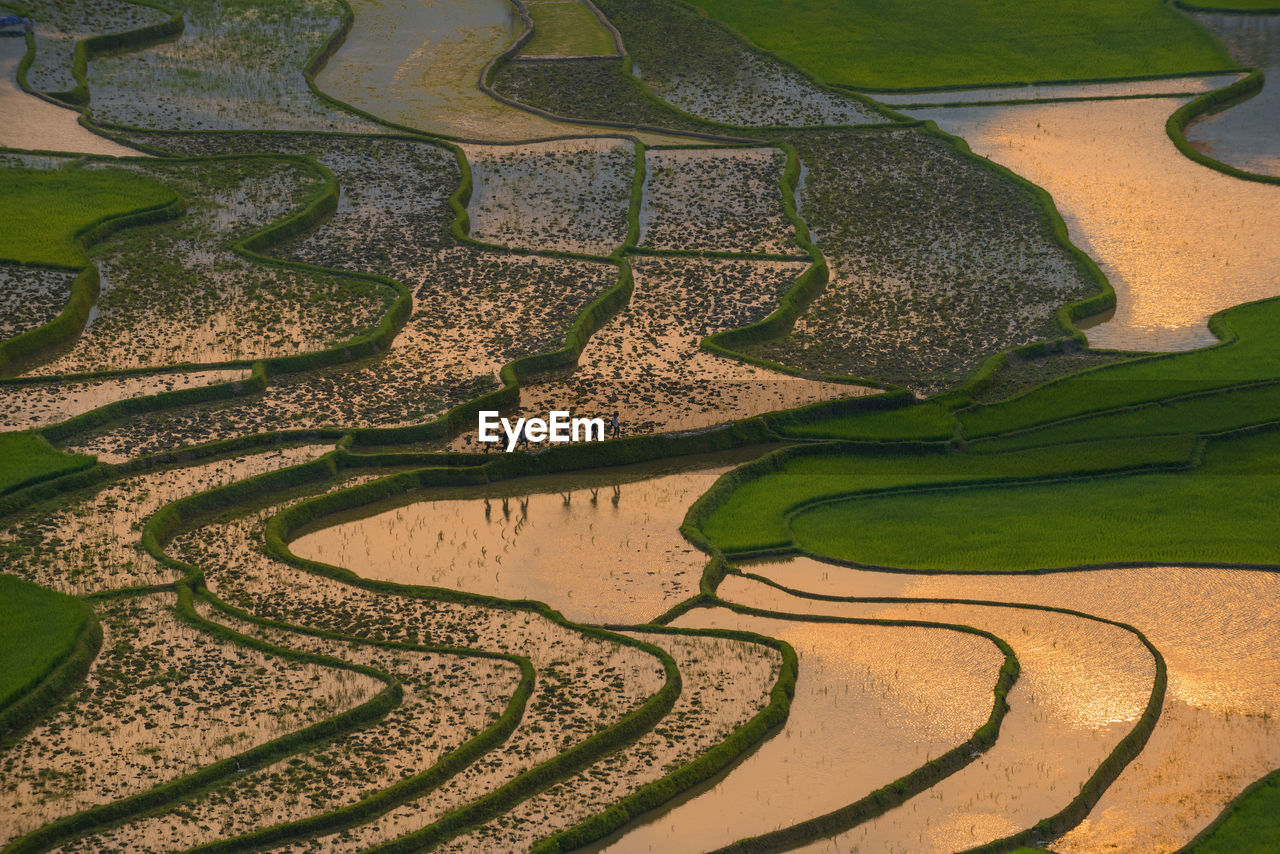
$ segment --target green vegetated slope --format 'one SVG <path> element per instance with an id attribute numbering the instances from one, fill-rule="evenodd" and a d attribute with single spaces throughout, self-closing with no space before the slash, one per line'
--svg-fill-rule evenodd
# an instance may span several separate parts
<path id="1" fill-rule="evenodd" d="M 0 433 L 0 494 L 4 494 L 26 483 L 85 468 L 93 464 L 94 458 L 88 456 L 67 454 L 54 448 L 41 437 L 28 433 Z"/>
<path id="2" fill-rule="evenodd" d="M 975 450 L 997 450 L 1134 435 L 1219 432 L 1265 422 L 1280 416 L 1280 344 L 1271 332 L 1280 321 L 1280 300 L 1271 299 L 1227 309 L 1210 322 L 1225 342 L 1208 348 L 1169 355 L 1135 358 L 1068 375 L 1005 400 L 968 406 L 965 397 L 940 398 L 897 410 L 859 412 L 784 425 L 780 432 L 798 438 L 834 438 L 866 441 L 917 440 L 941 441 L 950 438 L 958 425 L 965 440 L 976 441 Z"/>
<path id="3" fill-rule="evenodd" d="M 530 2 L 527 7 L 535 29 L 535 34 L 522 52 L 531 56 L 547 55 L 582 56 L 611 55 L 617 53 L 613 37 L 591 10 L 585 4 L 572 0 L 553 0 L 553 2 Z"/>
<path id="4" fill-rule="evenodd" d="M 17 168 L 0 168 L 0 212 L 6 225 L 0 232 L 0 257 L 21 263 L 78 266 L 88 262 L 76 237 L 95 223 L 133 211 L 162 206 L 173 201 L 177 194 L 161 184 L 136 175 L 117 171 L 68 167 L 54 170 L 32 170 Z"/>
<path id="5" fill-rule="evenodd" d="M 1202 838 L 1188 847 L 1189 854 L 1266 854 L 1280 850 L 1280 822 L 1276 821 L 1280 813 L 1280 772 L 1275 772 L 1260 780 L 1226 811 L 1219 822 Z"/>
<path id="6" fill-rule="evenodd" d="M 1024 478 L 1078 476 L 1140 466 L 1180 466 L 1189 462 L 1193 449 L 1192 437 L 1165 437 L 1158 441 L 1125 439 L 1081 445 L 1066 445 L 1005 454 L 979 455 L 941 452 L 908 453 L 829 446 L 794 452 L 770 469 L 761 469 L 759 476 L 748 476 L 700 524 L 702 531 L 727 553 L 786 547 L 792 545 L 787 516 L 802 505 L 855 493 L 954 484 L 1000 478 Z"/>
<path id="7" fill-rule="evenodd" d="M 953 86 L 1003 82 L 1159 75 L 1232 67 L 1228 54 L 1204 31 L 1159 0 L 1078 0 L 1048 0 L 1031 4 L 1008 0 L 959 0 L 943 4 L 926 0 L 810 0 L 801 4 L 782 0 L 690 0 L 694 4 L 762 46 L 828 82 L 874 89 Z"/>
<path id="8" fill-rule="evenodd" d="M 1280 320 L 1280 300 L 1271 299 L 1232 308 L 1213 317 L 1211 327 L 1227 341 L 1220 345 L 1170 356 L 1139 359 L 1077 374 L 1032 390 L 1013 399 L 968 410 L 959 416 L 966 435 L 972 438 L 1030 427 L 1077 415 L 1211 391 L 1245 383 L 1280 380 L 1280 344 L 1273 331 Z"/>
<path id="9" fill-rule="evenodd" d="M 866 564 L 928 570 L 1018 571 L 1078 565 L 1131 562 L 1276 564 L 1280 548 L 1273 513 L 1280 495 L 1280 435 L 1268 433 L 1210 443 L 1203 466 L 1187 472 L 1166 472 L 1019 485 L 1001 484 L 939 494 L 930 492 L 861 498 L 804 510 L 790 521 L 796 546 L 808 552 Z"/>
<path id="10" fill-rule="evenodd" d="M 89 615 L 89 607 L 79 599 L 49 590 L 11 575 L 0 574 L 0 709 L 4 709 L 39 682 L 54 667 L 71 652 L 80 631 Z M 0 459 L 4 459 L 4 452 L 0 448 Z"/>

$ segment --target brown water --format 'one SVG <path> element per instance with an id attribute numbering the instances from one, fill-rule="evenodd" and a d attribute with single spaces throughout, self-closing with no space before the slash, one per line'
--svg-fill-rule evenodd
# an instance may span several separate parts
<path id="1" fill-rule="evenodd" d="M 508 0 L 354 0 L 355 23 L 342 47 L 315 78 L 320 89 L 334 97 L 388 121 L 455 138 L 506 142 L 571 135 L 602 135 L 603 129 L 553 121 L 494 100 L 477 88 L 483 67 L 521 34 L 524 25 Z M 677 140 L 665 135 L 643 134 L 646 141 Z"/>
<path id="2" fill-rule="evenodd" d="M 671 711 L 657 727 L 578 774 L 547 789 L 472 832 L 452 840 L 439 850 L 453 854 L 502 853 L 528 849 L 539 839 L 602 812 L 646 783 L 664 776 L 670 769 L 686 764 L 713 747 L 766 706 L 780 670 L 781 656 L 776 650 L 760 644 L 696 635 L 627 633 L 663 648 L 672 655 L 681 673 L 682 690 Z"/>
<path id="3" fill-rule="evenodd" d="M 1079 854 L 1119 850 L 1147 854 L 1177 849 L 1208 824 L 1241 789 L 1280 764 L 1280 574 L 1230 569 L 1144 568 L 1025 576 L 919 575 L 857 571 L 805 559 L 746 567 L 796 589 L 835 595 L 874 597 L 955 597 L 1061 606 L 1128 623 L 1143 631 L 1166 659 L 1170 679 L 1163 712 L 1148 745 L 1103 796 L 1085 823 L 1052 844 L 1055 851 Z"/>
<path id="4" fill-rule="evenodd" d="M 48 426 L 116 401 L 152 395 L 169 391 L 246 379 L 250 372 L 246 369 L 232 369 L 113 377 L 79 381 L 53 381 L 34 384 L 0 384 L 0 430 L 25 430 Z"/>
<path id="5" fill-rule="evenodd" d="M 1198 165 L 1178 152 L 1164 132 L 1165 120 L 1181 100 L 1140 100 L 913 110 L 911 115 L 936 121 L 941 128 L 964 138 L 976 153 L 987 156 L 1049 191 L 1067 224 L 1072 241 L 1097 261 L 1117 292 L 1115 317 L 1087 332 L 1092 347 L 1140 350 L 1182 350 L 1205 346 L 1216 340 L 1206 327 L 1208 316 L 1224 308 L 1280 293 L 1280 187 L 1238 180 Z"/>
<path id="6" fill-rule="evenodd" d="M 647 248 L 802 255 L 792 223 L 786 218 L 779 184 L 786 162 L 782 151 L 768 148 L 732 149 L 651 149 L 647 151 L 638 243 Z"/>
<path id="7" fill-rule="evenodd" d="M 704 851 L 821 814 L 861 798 L 967 739 L 992 711 L 994 685 L 1004 657 L 988 639 L 943 629 L 797 622 L 741 616 L 719 609 L 693 611 L 676 621 L 677 626 L 727 628 L 757 632 L 792 644 L 799 658 L 799 675 L 789 717 L 781 729 L 710 788 L 630 829 L 603 848 L 612 852 L 683 852 Z"/>
<path id="8" fill-rule="evenodd" d="M 26 50 L 26 41 L 20 38 L 0 38 L 0 147 L 40 150 L 77 152 L 117 156 L 141 156 L 140 152 L 94 134 L 78 124 L 79 114 L 73 109 L 60 107 L 25 92 L 18 85 L 16 79 L 17 68 Z"/>
<path id="9" fill-rule="evenodd" d="M 1227 46 L 1235 60 L 1243 65 L 1262 68 L 1266 77 L 1263 89 L 1251 98 L 1226 110 L 1198 120 L 1185 131 L 1188 141 L 1199 150 L 1221 161 L 1245 170 L 1280 177 L 1280 15 L 1232 15 L 1195 15 L 1197 20 L 1217 35 Z"/>
<path id="10" fill-rule="evenodd" d="M 682 538 L 678 530 L 688 507 L 722 474 L 761 452 L 748 451 L 552 477 L 525 478 L 482 488 L 454 490 L 435 499 L 384 510 L 366 518 L 341 523 L 301 537 L 290 546 L 298 555 L 344 566 L 362 576 L 409 584 L 427 584 L 510 598 L 527 598 L 546 602 L 572 620 L 593 623 L 644 623 L 697 592 L 705 557 Z"/>

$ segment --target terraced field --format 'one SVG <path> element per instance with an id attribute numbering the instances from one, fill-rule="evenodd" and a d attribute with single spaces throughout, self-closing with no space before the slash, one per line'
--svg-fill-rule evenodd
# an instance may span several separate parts
<path id="1" fill-rule="evenodd" d="M 1280 650 L 1275 515 L 1280 423 L 1280 219 L 1272 120 L 1277 12 L 1090 3 L 1054 8 L 1043 33 L 1063 46 L 1051 57 L 963 3 L 925 23 L 889 67 L 862 31 L 846 45 L 830 37 L 829 20 L 899 25 L 832 0 L 767 26 L 772 4 L 668 0 L 445 0 L 429 4 L 332 0 L 40 0 L 0 50 L 0 852 L 484 851 L 1268 852 L 1280 847 Z M 560 410 L 597 421 L 600 433 L 545 443 L 526 425 L 487 442 L 484 413 L 529 420 Z M 857 93 L 886 76 L 918 91 Z M 927 44 L 951 20 L 947 53 Z"/>

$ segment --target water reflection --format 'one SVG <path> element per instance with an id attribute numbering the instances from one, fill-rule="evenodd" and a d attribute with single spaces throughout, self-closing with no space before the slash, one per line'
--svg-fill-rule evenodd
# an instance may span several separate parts
<path id="1" fill-rule="evenodd" d="M 1097 261 L 1118 293 L 1115 317 L 1087 332 L 1092 347 L 1141 350 L 1183 350 L 1210 345 L 1216 340 L 1205 325 L 1211 313 L 1280 292 L 1280 187 L 1234 179 L 1199 165 L 1179 153 L 1165 133 L 1165 121 L 1179 102 L 1167 99 L 1135 100 L 915 110 L 911 115 L 936 121 L 941 128 L 964 138 L 976 153 L 987 156 L 1049 191 L 1066 222 L 1073 242 Z"/>
<path id="2" fill-rule="evenodd" d="M 427 584 L 510 598 L 530 598 L 548 603 L 574 621 L 641 624 L 696 593 L 706 557 L 683 539 L 678 530 L 688 507 L 724 472 L 762 451 L 753 449 L 706 457 L 552 477 L 525 478 L 489 487 L 433 493 L 436 498 L 389 509 L 307 534 L 291 546 L 297 554 L 348 568 L 362 576 L 409 584 Z"/>
<path id="3" fill-rule="evenodd" d="M 76 152 L 120 156 L 140 156 L 140 152 L 95 135 L 78 124 L 78 115 L 74 110 L 57 106 L 23 91 L 16 82 L 17 68 L 26 50 L 26 41 L 20 38 L 0 37 L 0 147 L 39 150 Z"/>
<path id="4" fill-rule="evenodd" d="M 748 566 L 751 571 L 797 589 L 840 596 L 965 598 L 1064 606 L 1134 625 L 1145 633 L 1166 659 L 1169 675 L 1168 691 L 1159 723 L 1143 752 L 1106 792 L 1085 823 L 1052 844 L 1055 851 L 1077 854 L 1122 850 L 1136 854 L 1153 854 L 1178 848 L 1209 823 L 1240 790 L 1280 764 L 1280 574 L 1256 571 L 1183 567 L 1133 568 L 1017 576 L 929 575 L 859 571 L 805 559 Z"/>
<path id="5" fill-rule="evenodd" d="M 743 629 L 781 639 L 792 645 L 799 659 L 799 674 L 790 715 L 780 731 L 709 789 L 630 830 L 604 848 L 611 852 L 684 852 L 705 851 L 819 815 L 853 802 L 963 742 L 991 714 L 993 688 L 1004 656 L 984 637 L 931 628 L 796 622 L 743 616 L 718 609 L 693 611 L 676 621 L 677 626 Z"/>
<path id="6" fill-rule="evenodd" d="M 1199 119 L 1186 130 L 1186 137 L 1197 149 L 1221 161 L 1245 170 L 1280 177 L 1280 15 L 1231 15 L 1195 15 L 1196 19 L 1217 35 L 1227 46 L 1235 60 L 1243 65 L 1262 68 L 1266 77 L 1263 89 L 1251 98 L 1224 111 Z"/>

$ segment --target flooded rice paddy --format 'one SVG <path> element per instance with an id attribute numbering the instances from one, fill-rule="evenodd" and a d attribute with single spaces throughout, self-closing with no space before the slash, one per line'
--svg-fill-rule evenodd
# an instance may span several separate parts
<path id="1" fill-rule="evenodd" d="M 1186 138 L 1198 150 L 1218 160 L 1247 171 L 1280 177 L 1280 82 L 1280 15 L 1197 15 L 1196 19 L 1216 35 L 1228 48 L 1235 60 L 1242 65 L 1261 68 L 1267 78 L 1262 90 L 1247 100 L 1223 111 L 1200 118 L 1186 129 Z"/>
<path id="2" fill-rule="evenodd" d="M 63 309 L 70 297 L 72 282 L 76 276 L 74 272 L 20 266 L 15 264 L 0 264 L 0 340 L 17 335 L 53 320 Z"/>
<path id="3" fill-rule="evenodd" d="M 545 412 L 568 405 L 576 415 L 609 417 L 617 411 L 624 435 L 694 430 L 822 400 L 863 395 L 875 391 L 864 386 L 818 381 L 768 370 L 700 349 L 702 339 L 713 332 L 740 327 L 764 318 L 776 307 L 776 302 L 808 265 L 802 262 L 639 258 L 634 261 L 635 288 L 629 305 L 587 342 L 573 373 L 521 387 L 520 414 L 545 416 Z M 458 440 L 456 447 L 478 449 L 473 432 Z"/>
<path id="4" fill-rule="evenodd" d="M 384 688 L 382 683 L 366 675 L 323 665 L 296 661 L 213 636 L 177 617 L 173 593 L 105 601 L 96 608 L 104 630 L 103 647 L 83 685 L 6 754 L 6 785 L 0 793 L 0 838 L 11 839 L 55 818 L 135 794 L 357 706 Z"/>
<path id="5" fill-rule="evenodd" d="M 309 87 L 302 68 L 341 26 L 342 5 L 332 0 L 282 0 L 262 9 L 218 0 L 173 0 L 167 7 L 182 14 L 185 23 L 179 38 L 137 50 L 97 57 L 88 67 L 87 78 L 92 93 L 91 114 L 96 121 L 140 128 L 188 130 L 271 129 L 379 133 L 384 130 L 376 124 L 319 100 Z"/>
<path id="6" fill-rule="evenodd" d="M 1168 668 L 1168 688 L 1161 716 L 1146 748 L 1110 787 L 1084 823 L 1053 843 L 1054 850 L 1084 854 L 1122 849 L 1147 854 L 1179 848 L 1210 822 L 1241 789 L 1280 764 L 1280 659 L 1277 655 L 1276 589 L 1280 578 L 1272 572 L 1178 567 L 1116 569 L 1023 576 L 918 575 L 860 571 L 804 559 L 744 567 L 796 590 L 837 596 L 958 598 L 1065 607 L 1135 626 L 1161 651 Z M 808 611 L 826 612 L 830 604 L 810 601 Z M 1020 634 L 1002 634 L 1016 648 Z M 1107 682 L 1096 687 L 1125 689 Z M 1114 662 L 1115 649 L 1105 653 Z"/>
<path id="7" fill-rule="evenodd" d="M 1206 346 L 1216 340 L 1205 325 L 1211 314 L 1234 305 L 1280 293 L 1280 204 L 1280 187 L 1235 179 L 1201 166 L 1179 153 L 1165 133 L 1165 120 L 1182 101 L 1166 99 L 912 110 L 912 116 L 936 121 L 941 128 L 965 139 L 976 153 L 989 157 L 1049 191 L 1066 222 L 1072 241 L 1095 259 L 1117 292 L 1117 306 L 1113 318 L 1088 330 L 1090 346 L 1102 349 L 1183 350 Z"/>
<path id="8" fill-rule="evenodd" d="M 297 555 L 340 565 L 366 577 L 406 584 L 424 584 L 498 596 L 547 602 L 571 620 L 588 623 L 644 623 L 697 592 L 705 556 L 685 541 L 678 531 L 689 505 L 721 475 L 758 454 L 758 450 L 560 476 L 527 478 L 486 487 L 447 491 L 445 495 L 387 509 L 365 518 L 342 522 L 302 536 L 291 546 Z"/>
<path id="9" fill-rule="evenodd" d="M 631 140 L 613 138 L 571 140 L 516 146 L 464 146 L 472 170 L 473 188 L 468 205 L 471 237 L 484 242 L 532 250 L 556 250 L 606 256 L 625 242 L 632 181 L 636 166 L 637 149 Z"/>
<path id="10" fill-rule="evenodd" d="M 987 638 L 932 628 L 799 622 L 738 615 L 722 609 L 698 609 L 674 621 L 677 627 L 733 629 L 753 632 L 789 642 L 798 655 L 800 675 L 788 720 L 776 734 L 747 756 L 728 774 L 683 803 L 649 817 L 605 847 L 610 852 L 706 851 L 831 811 L 863 797 L 966 740 L 987 718 L 994 702 L 992 692 L 1004 656 Z"/>
<path id="11" fill-rule="evenodd" d="M 448 843 L 442 850 L 459 854 L 524 850 L 541 838 L 602 811 L 648 782 L 712 749 L 728 735 L 762 709 L 779 674 L 780 656 L 776 651 L 759 643 L 706 636 L 627 632 L 631 636 L 658 645 L 673 656 L 682 675 L 682 693 L 663 723 L 630 745 L 614 753 L 579 774 L 531 798 L 503 816 Z"/>
<path id="12" fill-rule="evenodd" d="M 23 91 L 18 84 L 16 77 L 18 65 L 26 51 L 26 42 L 20 38 L 0 38 L 0 146 L 19 149 L 74 152 L 118 156 L 137 156 L 139 152 L 91 132 L 78 123 L 79 114 L 73 109 L 56 105 Z"/>
<path id="13" fill-rule="evenodd" d="M 851 618 L 927 620 L 971 626 L 989 631 L 1011 644 L 1022 671 L 1008 698 L 1010 710 L 1002 724 L 999 741 L 976 761 L 895 810 L 832 839 L 812 846 L 812 850 L 868 850 L 900 852 L 947 852 L 983 844 L 1031 826 L 1064 808 L 1144 711 L 1156 671 L 1152 656 L 1133 634 L 1115 627 L 1062 614 L 1001 607 L 925 603 L 879 604 L 813 602 L 783 593 L 758 582 L 729 578 L 718 593 L 728 601 L 763 609 Z"/>
<path id="14" fill-rule="evenodd" d="M 356 803 L 370 792 L 409 779 L 483 730 L 507 704 L 521 676 L 516 665 L 506 661 L 334 640 L 266 627 L 232 618 L 198 602 L 197 609 L 204 618 L 278 646 L 328 656 L 395 675 L 406 691 L 401 704 L 380 721 L 281 761 L 244 774 L 183 801 L 171 809 L 80 839 L 63 850 L 93 851 L 122 846 L 138 852 L 181 851 L 198 844 L 224 839 Z"/>
<path id="15" fill-rule="evenodd" d="M 478 85 L 483 69 L 521 34 L 524 25 L 510 0 L 442 0 L 426 3 L 415 0 L 354 0 L 355 23 L 345 42 L 317 76 L 318 88 L 337 99 L 392 123 L 449 137 L 477 141 L 509 142 L 575 135 L 600 135 L 601 129 L 553 120 L 499 102 L 480 90 Z M 679 140 L 659 134 L 641 134 L 646 141 Z"/>
<path id="16" fill-rule="evenodd" d="M 0 531 L 6 571 L 50 588 L 79 595 L 121 588 L 171 583 L 177 577 L 175 571 L 158 563 L 150 554 L 138 547 L 143 525 L 156 510 L 175 500 L 253 476 L 309 461 L 333 449 L 325 446 L 313 445 L 265 452 L 128 477 L 81 498 L 70 500 L 58 510 L 8 517 Z"/>
<path id="17" fill-rule="evenodd" d="M 52 379 L 37 383 L 0 383 L 0 430 L 28 430 L 48 426 L 117 401 L 132 399 L 177 390 L 245 380 L 249 375 L 249 369 L 218 370 L 113 376 L 81 380 Z"/>
<path id="18" fill-rule="evenodd" d="M 366 703 L 394 680 L 404 696 L 379 718 L 64 844 L 62 851 L 176 851 L 355 806 L 389 788 L 401 794 L 350 826 L 311 831 L 272 850 L 333 851 L 436 839 L 455 813 L 497 796 L 506 804 L 435 847 L 450 852 L 521 850 L 594 817 L 710 751 L 767 707 L 785 659 L 772 645 L 698 630 L 748 630 L 791 645 L 800 662 L 789 718 L 727 769 L 593 846 L 593 851 L 703 851 L 804 821 L 854 802 L 968 740 L 991 714 L 1003 653 L 969 625 L 1008 641 L 1021 667 L 996 744 L 904 804 L 804 851 L 946 852 L 1006 836 L 1062 809 L 1141 716 L 1155 685 L 1156 660 L 1132 631 L 1087 616 L 1012 606 L 1068 607 L 1143 630 L 1168 661 L 1169 686 L 1154 734 L 1080 825 L 1051 843 L 1061 854 L 1157 854 L 1185 844 L 1247 784 L 1280 765 L 1277 574 L 1218 569 L 1150 568 L 1001 578 L 861 572 L 803 559 L 744 567 L 802 592 L 890 601 L 821 602 L 731 573 L 717 589 L 724 601 L 770 612 L 752 617 L 705 603 L 674 620 L 683 633 L 590 631 L 583 624 L 639 626 L 698 594 L 706 557 L 679 534 L 686 510 L 715 480 L 759 455 L 759 450 L 417 493 L 323 521 L 287 549 L 395 588 L 346 583 L 291 562 L 266 538 L 269 521 L 305 489 L 178 530 L 165 554 L 201 569 L 208 591 L 264 625 L 196 600 L 200 618 L 284 649 L 327 658 L 303 661 L 217 636 L 176 612 L 173 590 L 92 601 L 107 636 L 86 680 L 6 753 L 0 840 L 154 786 Z M 624 246 L 636 156 L 645 164 L 633 297 L 587 342 L 576 367 L 522 384 L 518 414 L 620 415 L 624 434 L 689 431 L 871 389 L 776 373 L 702 350 L 705 336 L 765 318 L 808 266 L 782 201 L 780 148 L 647 149 L 602 128 L 553 121 L 493 100 L 478 86 L 483 68 L 522 32 L 517 7 L 503 0 L 356 0 L 354 30 L 318 77 L 320 90 L 387 120 L 461 139 L 472 172 L 469 235 L 516 252 L 456 245 L 447 199 L 462 178 L 451 149 L 424 139 L 390 139 L 384 127 L 316 97 L 301 69 L 342 23 L 334 0 L 287 0 L 270 9 L 201 0 L 173 0 L 187 23 L 180 39 L 91 62 L 92 117 L 151 129 L 356 131 L 367 136 L 131 133 L 129 137 L 179 155 L 285 151 L 317 160 L 342 188 L 333 216 L 270 250 L 334 272 L 288 270 L 236 255 L 234 242 L 300 209 L 319 187 L 322 170 L 285 160 L 134 161 L 126 167 L 176 187 L 189 202 L 182 217 L 116 235 L 91 249 L 103 291 L 80 338 L 27 371 L 40 379 L 0 384 L 0 430 L 38 429 L 117 400 L 249 378 L 237 361 L 320 350 L 373 328 L 395 292 L 347 273 L 385 275 L 409 289 L 413 309 L 389 347 L 359 361 L 271 378 L 265 392 L 118 421 L 65 443 L 107 462 L 271 430 L 418 426 L 496 386 L 504 363 L 558 349 L 585 307 L 619 280 L 616 264 L 529 254 L 550 249 L 604 256 Z M 804 176 L 795 199 L 831 263 L 832 282 L 790 335 L 752 352 L 808 372 L 890 379 L 927 392 L 951 386 L 996 349 L 1056 335 L 1056 309 L 1089 291 L 1018 190 L 917 132 L 869 130 L 795 133 Z M 1162 133 L 1176 104 L 1235 78 L 1218 76 L 1071 86 L 1017 87 L 890 97 L 1051 191 L 1077 242 L 1102 264 L 1120 296 L 1115 319 L 1089 329 L 1093 346 L 1180 350 L 1212 342 L 1203 322 L 1216 309 L 1279 292 L 1276 188 L 1227 179 L 1181 157 Z M 131 473 L 3 520 L 0 545 L 6 571 L 76 596 L 177 580 L 138 543 L 145 521 L 170 501 L 318 458 L 334 446 L 320 443 Z M 858 98 L 822 87 L 717 29 L 715 49 L 678 65 L 638 37 L 637 6 L 600 0 L 632 50 L 633 72 L 659 96 L 695 115 L 743 125 L 854 125 L 886 120 Z M 76 114 L 21 92 L 12 80 L 24 43 L 0 39 L 0 145 L 132 154 L 75 124 Z M 42 7 L 31 84 L 43 92 L 69 88 L 74 39 L 152 24 L 160 13 L 111 0 L 85 0 L 81 13 Z M 1276 175 L 1274 83 L 1253 99 L 1191 126 L 1192 144 L 1232 165 Z M 0 339 L 47 322 L 67 302 L 70 274 L 0 265 Z M 1274 18 L 1202 15 L 1242 63 L 1276 68 Z M 681 689 L 657 722 L 604 747 L 601 739 L 671 687 L 677 671 Z M 433 765 L 496 726 L 501 736 L 436 779 Z M 1127 100 L 926 109 L 927 104 L 1082 97 Z M 658 257 L 665 249 L 784 256 L 794 260 Z M 211 368 L 64 379 L 62 374 L 185 364 Z M 364 484 L 401 468 L 337 475 L 312 494 Z M 53 170 L 71 158 L 6 154 L 3 162 Z M 671 38 L 707 25 L 679 10 Z M 569 752 L 578 758 L 528 786 Z M 451 447 L 478 449 L 465 433 Z"/>
<path id="19" fill-rule="evenodd" d="M 646 170 L 638 245 L 646 248 L 802 255 L 792 224 L 785 216 L 780 183 L 786 159 L 781 150 L 769 148 L 748 149 L 654 149 L 646 151 Z"/>

